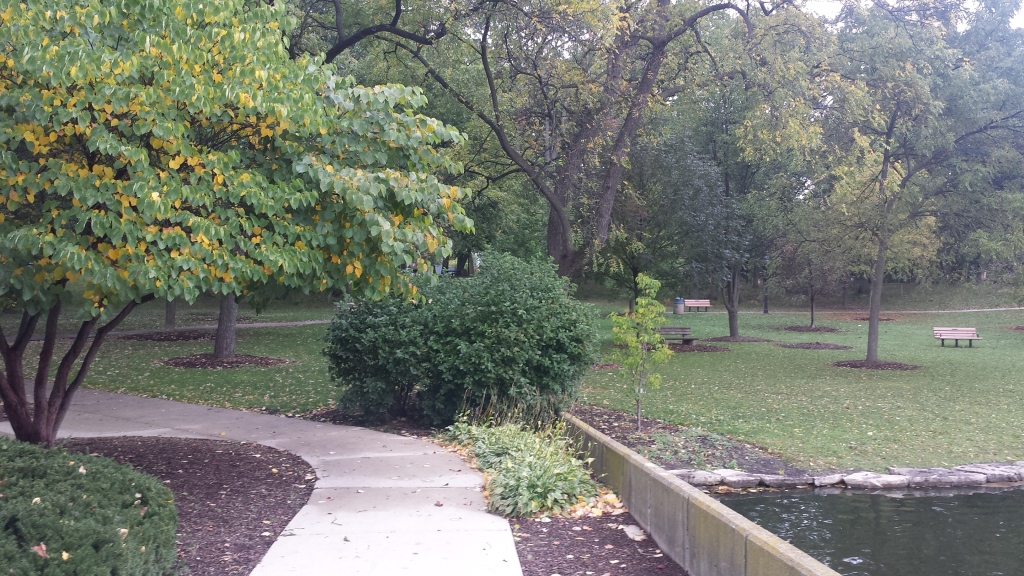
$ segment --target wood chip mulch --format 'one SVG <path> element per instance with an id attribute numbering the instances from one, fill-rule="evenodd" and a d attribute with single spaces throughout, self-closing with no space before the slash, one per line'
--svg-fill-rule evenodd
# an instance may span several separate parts
<path id="1" fill-rule="evenodd" d="M 869 363 L 865 360 L 851 360 L 834 362 L 831 365 L 838 367 L 859 369 L 878 370 L 905 371 L 920 369 L 920 366 L 907 364 L 898 362 L 884 361 L 877 361 L 873 363 Z"/>
<path id="2" fill-rule="evenodd" d="M 173 329 L 169 330 L 135 333 L 127 333 L 116 336 L 122 340 L 145 341 L 169 342 L 190 341 L 203 341 L 214 340 L 216 334 L 216 330 L 202 330 L 188 329 L 176 330 Z M 238 334 L 235 339 L 242 339 Z"/>
<path id="3" fill-rule="evenodd" d="M 523 519 L 511 521 L 524 576 L 652 576 L 686 576 L 687 572 L 665 555 L 650 538 L 639 541 L 632 540 L 621 527 L 636 524 L 632 516 L 626 514 L 617 516 L 571 518 L 555 517 L 548 519 Z"/>
<path id="4" fill-rule="evenodd" d="M 835 328 L 823 326 L 787 326 L 784 330 L 795 332 L 810 332 L 833 333 L 841 332 L 840 330 Z"/>
<path id="5" fill-rule="evenodd" d="M 818 342 L 814 342 L 810 343 L 800 343 L 776 344 L 777 347 L 796 349 L 825 350 L 850 350 L 855 348 L 851 346 Z"/>
<path id="6" fill-rule="evenodd" d="M 295 514 L 308 500 L 315 482 L 314 471 L 299 457 L 261 445 L 211 440 L 152 437 L 74 439 L 63 444 L 67 449 L 103 455 L 131 465 L 164 481 L 174 494 L 179 520 L 178 550 L 191 576 L 248 575 Z M 686 572 L 659 550 L 652 540 L 633 541 L 621 527 L 638 524 L 629 513 L 614 515 L 511 520 L 524 576 L 649 576 L 686 576 Z M 423 432 L 412 425 L 412 432 Z"/>
<path id="7" fill-rule="evenodd" d="M 105 456 L 157 477 L 172 491 L 179 516 L 178 555 L 188 567 L 190 576 L 248 575 L 294 516 L 308 501 L 316 480 L 314 471 L 303 459 L 293 454 L 256 444 L 200 439 L 149 437 L 104 437 L 67 440 L 63 445 L 70 450 Z"/>
<path id="8" fill-rule="evenodd" d="M 770 340 L 755 337 L 743 336 L 722 336 L 720 337 L 706 338 L 705 341 L 712 342 L 769 342 Z"/>
<path id="9" fill-rule="evenodd" d="M 197 354 L 188 356 L 168 358 L 162 361 L 163 365 L 179 368 L 214 369 L 234 368 L 241 366 L 249 366 L 268 367 L 286 364 L 290 361 L 285 359 L 237 354 L 230 358 L 224 359 L 215 359 L 212 354 Z"/>
<path id="10" fill-rule="evenodd" d="M 635 415 L 591 405 L 575 404 L 569 412 L 594 428 L 668 470 L 685 468 L 710 469 L 732 467 L 754 474 L 768 474 L 805 475 L 807 471 L 793 466 L 755 446 L 737 441 L 727 437 L 650 418 L 642 418 L 642 430 L 638 433 Z"/>
<path id="11" fill-rule="evenodd" d="M 673 344 L 669 344 L 668 346 L 670 350 L 677 353 L 694 352 L 729 352 L 730 348 L 710 345 L 695 344 L 691 345 Z"/>

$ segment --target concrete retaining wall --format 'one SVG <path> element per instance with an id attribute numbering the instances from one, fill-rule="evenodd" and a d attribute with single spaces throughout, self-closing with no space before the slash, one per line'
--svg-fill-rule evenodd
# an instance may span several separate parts
<path id="1" fill-rule="evenodd" d="M 694 576 L 839 576 L 838 573 L 700 491 L 574 417 L 567 414 L 568 432 L 580 440 L 584 454 L 593 459 L 591 467 L 601 480 L 618 493 L 634 517 L 664 552 Z"/>

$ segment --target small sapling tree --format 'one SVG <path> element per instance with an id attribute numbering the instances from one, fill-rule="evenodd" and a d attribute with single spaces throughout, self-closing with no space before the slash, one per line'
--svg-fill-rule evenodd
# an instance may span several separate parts
<path id="1" fill-rule="evenodd" d="M 653 371 L 655 365 L 665 362 L 672 354 L 658 330 L 665 322 L 663 305 L 655 299 L 661 283 L 643 273 L 637 276 L 637 283 L 642 295 L 637 298 L 634 312 L 623 316 L 613 315 L 614 342 L 624 347 L 620 357 L 623 368 L 622 373 L 634 385 L 637 423 L 637 428 L 640 432 L 642 420 L 642 398 L 647 388 L 656 389 L 660 384 L 661 376 Z"/>

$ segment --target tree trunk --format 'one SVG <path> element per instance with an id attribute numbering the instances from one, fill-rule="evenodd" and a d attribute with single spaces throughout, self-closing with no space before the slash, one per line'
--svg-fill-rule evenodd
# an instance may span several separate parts
<path id="1" fill-rule="evenodd" d="M 874 274 L 869 297 L 869 324 L 866 362 L 873 365 L 878 359 L 879 320 L 880 314 L 882 290 L 884 281 L 887 251 L 887 243 L 885 239 L 879 239 L 874 270 Z"/>
<path id="2" fill-rule="evenodd" d="M 810 301 L 810 328 L 815 328 L 815 293 L 812 291 L 809 297 Z"/>
<path id="3" fill-rule="evenodd" d="M 46 314 L 46 322 L 33 384 L 33 398 L 30 404 L 26 391 L 26 373 L 24 369 L 24 355 L 41 315 L 24 313 L 13 342 L 9 342 L 0 327 L 0 355 L 3 359 L 4 370 L 0 371 L 0 399 L 16 438 L 21 441 L 52 446 L 75 393 L 82 383 L 106 336 L 126 318 L 138 303 L 130 302 L 112 319 L 93 333 L 98 321 L 96 317 L 83 323 L 55 370 L 51 370 L 55 354 L 58 324 L 62 305 L 56 304 Z M 145 296 L 140 302 L 152 301 L 152 296 Z"/>
<path id="4" fill-rule="evenodd" d="M 728 315 L 729 335 L 732 339 L 740 336 L 738 321 L 738 309 L 740 289 L 739 265 L 732 267 L 729 279 L 726 284 L 722 289 L 723 302 Z"/>
<path id="5" fill-rule="evenodd" d="M 226 359 L 234 357 L 235 353 L 235 348 L 237 317 L 237 306 L 235 294 L 231 293 L 221 297 L 219 318 L 215 341 L 214 359 Z"/>
<path id="6" fill-rule="evenodd" d="M 471 274 L 469 265 L 472 254 L 471 252 L 460 253 L 457 257 L 456 270 L 455 276 L 460 277 L 466 277 Z"/>
<path id="7" fill-rule="evenodd" d="M 168 330 L 174 329 L 176 325 L 176 301 L 168 299 L 165 304 L 165 315 L 164 328 Z"/>

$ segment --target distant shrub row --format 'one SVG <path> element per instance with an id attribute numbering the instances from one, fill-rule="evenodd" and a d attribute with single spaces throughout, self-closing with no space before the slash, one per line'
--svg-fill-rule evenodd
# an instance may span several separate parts
<path id="1" fill-rule="evenodd" d="M 163 576 L 178 574 L 175 543 L 178 522 L 170 491 L 154 478 L 107 459 L 68 452 L 59 448 L 47 450 L 0 436 L 0 573 L 23 575 L 36 574 L 50 576 L 76 575 Z"/>
<path id="2" fill-rule="evenodd" d="M 358 410 L 371 419 L 382 420 L 392 416 L 415 414 L 436 426 L 450 425 L 461 410 L 479 412 L 496 409 L 526 411 L 535 416 L 555 415 L 574 398 L 580 380 L 593 361 L 596 333 L 592 312 L 572 297 L 573 285 L 557 275 L 549 262 L 524 262 L 504 254 L 486 254 L 478 274 L 466 279 L 445 279 L 421 289 L 423 301 L 413 302 L 396 298 L 341 306 L 331 326 L 325 351 L 331 376 L 342 386 L 341 406 Z"/>

